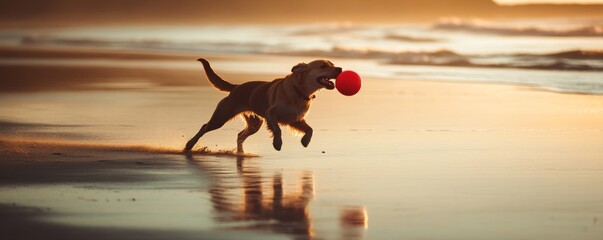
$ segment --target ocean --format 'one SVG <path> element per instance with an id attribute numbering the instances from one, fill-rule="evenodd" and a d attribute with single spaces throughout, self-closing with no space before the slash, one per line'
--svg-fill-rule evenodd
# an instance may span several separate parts
<path id="1" fill-rule="evenodd" d="M 481 82 L 505 84 L 518 84 L 555 92 L 590 94 L 603 94 L 603 19 L 552 19 L 500 21 L 466 20 L 447 18 L 431 24 L 373 24 L 333 23 L 298 25 L 210 25 L 188 26 L 89 27 L 46 29 L 17 29 L 0 31 L 0 44 L 6 46 L 53 46 L 161 51 L 171 52 L 228 53 L 242 53 L 327 58 L 357 59 L 363 61 L 354 69 L 364 76 L 403 80 L 408 78 L 429 80 Z M 250 63 L 249 70 L 258 63 Z M 21 59 L 12 63 L 28 61 Z M 2 61 L 11 63 L 11 58 Z"/>

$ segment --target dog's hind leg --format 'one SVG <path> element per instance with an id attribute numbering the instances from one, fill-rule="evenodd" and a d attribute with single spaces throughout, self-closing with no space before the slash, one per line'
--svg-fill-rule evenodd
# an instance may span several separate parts
<path id="1" fill-rule="evenodd" d="M 302 145 L 306 148 L 309 144 L 313 134 L 313 130 L 302 118 L 302 120 L 288 124 L 291 127 L 304 133 L 304 135 L 301 140 Z"/>
<path id="2" fill-rule="evenodd" d="M 217 129 L 221 127 L 232 118 L 238 114 L 242 112 L 242 110 L 237 110 L 234 104 L 233 105 L 233 100 L 227 97 L 220 101 L 215 110 L 211 118 L 207 123 L 203 125 L 195 136 L 188 141 L 184 150 L 186 151 L 190 151 L 202 136 L 206 133 Z"/>
<path id="3" fill-rule="evenodd" d="M 256 133 L 261 127 L 263 123 L 263 120 L 259 117 L 255 115 L 249 115 L 245 114 L 243 117 L 246 122 L 246 128 L 243 130 L 238 134 L 237 143 L 237 152 L 239 153 L 243 153 L 243 144 L 246 139 L 251 135 Z"/>

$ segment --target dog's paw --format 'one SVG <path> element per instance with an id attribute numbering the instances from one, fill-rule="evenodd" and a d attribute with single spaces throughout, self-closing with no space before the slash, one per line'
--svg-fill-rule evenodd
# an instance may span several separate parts
<path id="1" fill-rule="evenodd" d="M 308 134 L 307 134 L 303 136 L 301 140 L 302 145 L 305 147 L 307 147 L 309 144 L 311 140 L 311 138 L 312 136 Z"/>
<path id="2" fill-rule="evenodd" d="M 188 141 L 184 149 L 184 151 L 191 151 L 194 146 L 196 143 L 197 142 L 189 141 Z"/>
<path id="3" fill-rule="evenodd" d="M 276 149 L 274 150 L 280 151 L 282 146 L 282 139 L 278 138 L 274 138 L 273 141 L 273 147 Z"/>

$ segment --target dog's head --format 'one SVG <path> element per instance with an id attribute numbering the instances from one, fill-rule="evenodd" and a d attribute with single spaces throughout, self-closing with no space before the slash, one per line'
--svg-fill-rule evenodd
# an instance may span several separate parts
<path id="1" fill-rule="evenodd" d="M 295 78 L 295 84 L 301 87 L 307 91 L 313 92 L 318 90 L 324 88 L 331 90 L 335 88 L 335 84 L 330 80 L 337 77 L 343 70 L 339 67 L 335 67 L 333 63 L 327 60 L 316 60 L 309 63 L 300 63 L 292 68 L 292 74 Z"/>

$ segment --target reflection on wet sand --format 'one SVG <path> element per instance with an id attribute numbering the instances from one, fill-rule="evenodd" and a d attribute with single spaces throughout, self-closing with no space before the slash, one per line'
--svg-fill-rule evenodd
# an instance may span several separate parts
<path id="1" fill-rule="evenodd" d="M 229 223 L 228 229 L 239 230 L 252 230 L 269 231 L 291 235 L 295 238 L 308 238 L 313 237 L 312 220 L 308 210 L 308 206 L 314 195 L 314 185 L 312 172 L 304 172 L 299 180 L 301 187 L 298 191 L 284 192 L 282 173 L 276 173 L 271 177 L 262 176 L 261 170 L 242 157 L 237 157 L 236 172 L 228 167 L 217 164 L 221 159 L 215 160 L 187 155 L 188 162 L 204 174 L 209 174 L 211 179 L 209 190 L 210 198 L 215 213 L 214 220 L 219 223 Z M 263 187 L 267 184 L 271 184 L 273 188 Z"/>
<path id="2" fill-rule="evenodd" d="M 360 239 L 364 237 L 365 230 L 368 229 L 368 217 L 367 212 L 365 208 L 360 206 L 347 206 L 342 209 L 340 215 L 340 221 L 342 229 L 342 239 Z"/>

